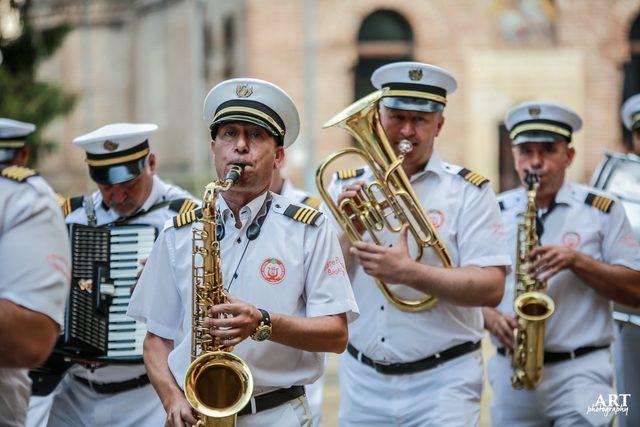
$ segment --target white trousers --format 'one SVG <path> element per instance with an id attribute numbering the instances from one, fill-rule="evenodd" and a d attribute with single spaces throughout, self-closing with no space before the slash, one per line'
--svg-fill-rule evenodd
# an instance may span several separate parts
<path id="1" fill-rule="evenodd" d="M 43 427 L 47 425 L 48 420 L 55 393 L 60 389 L 60 384 L 51 394 L 44 396 L 31 396 L 29 403 L 29 405 L 25 427 Z"/>
<path id="2" fill-rule="evenodd" d="M 312 419 L 306 397 L 302 396 L 274 408 L 260 412 L 256 414 L 243 416 L 238 417 L 236 426 L 241 427 L 312 427 Z"/>
<path id="3" fill-rule="evenodd" d="M 305 386 L 305 390 L 309 407 L 312 415 L 313 427 L 321 427 L 322 423 L 322 405 L 323 391 L 325 379 L 324 373 L 320 378 L 313 383 Z"/>
<path id="4" fill-rule="evenodd" d="M 127 426 L 146 427 L 156 427 L 165 425 L 166 413 L 156 393 L 151 384 L 135 389 L 115 394 L 100 394 L 86 386 L 66 375 L 61 384 L 59 392 L 54 396 L 47 426 L 52 427 L 123 427 Z"/>
<path id="5" fill-rule="evenodd" d="M 488 366 L 488 376 L 493 392 L 491 411 L 493 427 L 511 426 L 534 427 L 605 426 L 610 423 L 612 416 L 606 416 L 601 412 L 588 412 L 587 408 L 596 402 L 600 393 L 607 398 L 608 394 L 613 392 L 613 369 L 610 350 L 604 349 L 589 353 L 572 360 L 544 365 L 542 381 L 535 390 L 516 390 L 511 385 L 512 370 L 510 358 L 497 354 L 490 359 Z"/>
<path id="6" fill-rule="evenodd" d="M 343 427 L 372 427 L 376 426 L 429 427 L 465 427 L 477 425 L 479 421 L 482 380 L 482 358 L 479 350 L 451 360 L 433 369 L 412 374 L 400 375 L 384 375 L 361 363 L 347 353 L 343 353 L 340 358 L 340 397 L 339 424 Z"/>
<path id="7" fill-rule="evenodd" d="M 628 401 L 628 416 L 622 413 L 617 416 L 619 427 L 633 427 L 640 426 L 640 327 L 629 323 L 616 322 L 617 330 L 617 335 L 613 345 L 613 350 L 615 365 L 617 388 L 618 393 L 630 393 L 631 395 Z"/>

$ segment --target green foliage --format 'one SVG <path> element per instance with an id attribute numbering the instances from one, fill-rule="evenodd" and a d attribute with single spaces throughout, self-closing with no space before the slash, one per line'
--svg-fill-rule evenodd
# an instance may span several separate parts
<path id="1" fill-rule="evenodd" d="M 0 35 L 0 45 L 3 61 L 0 65 L 0 117 L 4 117 L 33 123 L 37 125 L 37 129 L 27 140 L 31 153 L 30 164 L 34 165 L 42 151 L 52 150 L 56 143 L 42 137 L 42 130 L 55 119 L 69 113 L 75 105 L 76 95 L 67 92 L 55 84 L 37 80 L 37 70 L 42 61 L 51 56 L 61 45 L 70 28 L 65 26 L 39 31 L 34 29 L 29 20 L 27 11 L 29 7 L 28 2 L 20 7 L 22 23 L 22 33 L 18 38 L 11 40 L 3 40 Z"/>

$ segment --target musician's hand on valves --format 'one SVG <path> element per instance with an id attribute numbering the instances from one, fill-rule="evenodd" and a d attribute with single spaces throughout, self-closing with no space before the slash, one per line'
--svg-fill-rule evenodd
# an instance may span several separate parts
<path id="1" fill-rule="evenodd" d="M 407 284 L 406 276 L 410 270 L 410 265 L 414 262 L 409 253 L 408 244 L 408 227 L 406 224 L 400 232 L 400 238 L 397 245 L 392 247 L 386 247 L 366 242 L 359 241 L 354 243 L 350 251 L 359 261 L 366 273 L 371 276 L 390 284 Z"/>
<path id="2" fill-rule="evenodd" d="M 365 183 L 360 181 L 349 185 L 344 188 L 342 193 L 338 194 L 337 203 L 338 207 L 344 199 L 351 199 L 355 204 L 359 204 L 359 199 L 361 196 L 360 190 L 361 191 L 365 184 Z M 365 227 L 359 220 L 354 221 L 354 225 L 358 233 L 361 235 L 365 232 Z M 353 214 L 353 210 L 348 206 L 345 207 L 345 212 L 349 215 Z"/>
<path id="3" fill-rule="evenodd" d="M 513 317 L 503 314 L 492 308 L 487 307 L 483 307 L 483 312 L 485 327 L 491 334 L 495 336 L 504 347 L 511 353 L 513 352 L 514 342 L 514 330 L 517 328 L 518 324 L 517 320 Z"/>
<path id="4" fill-rule="evenodd" d="M 533 278 L 544 281 L 549 279 L 563 269 L 572 269 L 574 266 L 578 257 L 578 253 L 564 246 L 540 246 L 531 250 L 530 255 L 531 265 L 529 269 L 529 273 Z"/>
<path id="5" fill-rule="evenodd" d="M 210 327 L 210 331 L 213 336 L 220 339 L 223 345 L 228 347 L 236 345 L 250 336 L 260 324 L 263 317 L 261 312 L 254 306 L 239 299 L 228 295 L 228 303 L 213 306 L 209 311 L 213 317 L 204 320 L 206 326 Z"/>
<path id="6" fill-rule="evenodd" d="M 193 412 L 192 408 L 182 393 L 176 392 L 168 403 L 165 404 L 165 409 L 167 413 L 167 417 L 165 423 L 165 427 L 183 427 L 186 425 L 195 425 L 198 421 Z"/>

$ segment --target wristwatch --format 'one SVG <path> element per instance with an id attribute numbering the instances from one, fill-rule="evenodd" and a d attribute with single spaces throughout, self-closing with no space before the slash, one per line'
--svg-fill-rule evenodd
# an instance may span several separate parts
<path id="1" fill-rule="evenodd" d="M 270 316 L 268 312 L 263 309 L 258 309 L 262 314 L 263 318 L 262 320 L 256 329 L 251 335 L 251 338 L 256 341 L 263 341 L 269 339 L 271 335 L 272 330 L 272 326 Z"/>

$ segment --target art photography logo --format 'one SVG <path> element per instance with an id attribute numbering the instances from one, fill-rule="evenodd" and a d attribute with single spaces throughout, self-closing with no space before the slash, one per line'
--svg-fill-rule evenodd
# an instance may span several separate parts
<path id="1" fill-rule="evenodd" d="M 607 398 L 605 395 L 599 394 L 595 402 L 587 407 L 587 414 L 594 413 L 600 413 L 607 417 L 610 415 L 616 415 L 621 414 L 628 415 L 629 410 L 628 406 L 628 402 L 631 395 L 630 393 L 622 393 L 618 394 L 608 394 Z"/>

